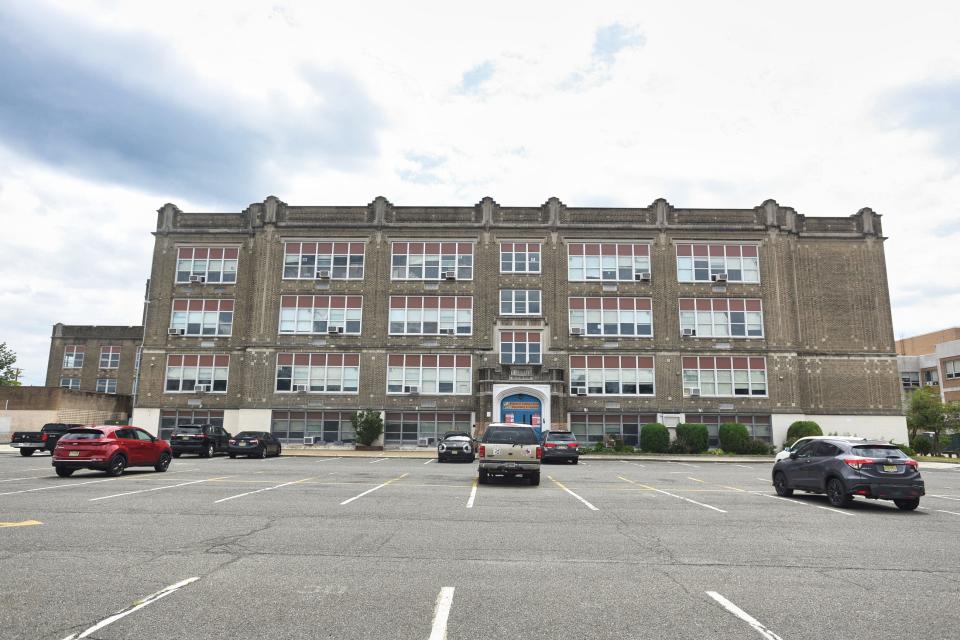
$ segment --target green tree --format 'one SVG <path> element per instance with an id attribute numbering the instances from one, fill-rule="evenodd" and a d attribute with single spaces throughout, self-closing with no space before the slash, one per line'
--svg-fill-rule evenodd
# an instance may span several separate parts
<path id="1" fill-rule="evenodd" d="M 935 434 L 932 440 L 934 449 L 933 453 L 939 453 L 939 446 L 940 434 L 944 426 L 945 418 L 945 411 L 938 392 L 928 387 L 924 387 L 911 393 L 907 413 L 907 421 L 911 443 L 915 439 L 919 431 L 929 431 Z"/>
<path id="2" fill-rule="evenodd" d="M 364 446 L 370 446 L 379 438 L 383 431 L 383 422 L 379 412 L 372 410 L 364 410 L 356 413 L 350 418 L 359 443 Z"/>
<path id="3" fill-rule="evenodd" d="M 7 347 L 6 343 L 0 343 L 0 386 L 21 386 L 18 378 L 19 370 L 14 368 L 17 358 L 16 354 L 12 350 Z"/>

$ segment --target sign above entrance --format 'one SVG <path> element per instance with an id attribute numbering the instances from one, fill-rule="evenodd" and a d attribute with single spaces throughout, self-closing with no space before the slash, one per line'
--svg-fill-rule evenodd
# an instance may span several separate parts
<path id="1" fill-rule="evenodd" d="M 541 404 L 536 401 L 531 402 L 529 401 L 511 401 L 505 400 L 502 404 L 503 409 L 508 410 L 536 411 L 540 411 Z"/>

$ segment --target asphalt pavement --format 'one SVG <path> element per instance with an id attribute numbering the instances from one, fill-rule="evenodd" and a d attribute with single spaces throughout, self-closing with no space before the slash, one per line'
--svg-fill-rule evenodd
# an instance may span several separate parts
<path id="1" fill-rule="evenodd" d="M 857 499 L 850 509 L 832 509 L 822 495 L 777 499 L 769 482 L 770 465 L 601 460 L 545 466 L 540 487 L 509 481 L 476 485 L 476 464 L 438 464 L 434 459 L 281 457 L 259 460 L 181 457 L 164 473 L 135 469 L 114 480 L 93 471 L 58 479 L 47 456 L 0 456 L 0 638 L 143 638 L 450 638 L 768 638 L 954 638 L 960 625 L 956 548 L 960 533 L 960 469 L 923 469 L 928 493 L 917 512 L 901 512 L 890 503 Z"/>

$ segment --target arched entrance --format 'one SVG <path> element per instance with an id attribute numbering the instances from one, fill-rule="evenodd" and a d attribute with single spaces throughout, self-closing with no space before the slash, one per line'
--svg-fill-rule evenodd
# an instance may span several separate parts
<path id="1" fill-rule="evenodd" d="M 517 393 L 502 398 L 500 405 L 500 414 L 503 422 L 531 425 L 539 434 L 542 428 L 542 404 L 539 398 L 529 394 Z"/>

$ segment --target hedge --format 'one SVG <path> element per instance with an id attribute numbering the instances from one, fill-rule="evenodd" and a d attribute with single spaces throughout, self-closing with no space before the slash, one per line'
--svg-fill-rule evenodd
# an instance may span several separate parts
<path id="1" fill-rule="evenodd" d="M 645 452 L 654 453 L 664 453 L 668 451 L 669 447 L 669 432 L 665 425 L 658 423 L 652 423 L 641 426 L 640 448 Z"/>
<path id="2" fill-rule="evenodd" d="M 744 454 L 749 453 L 752 445 L 750 436 L 747 428 L 744 424 L 738 423 L 724 423 L 719 425 L 719 439 L 721 448 L 725 451 L 740 454 Z"/>
<path id="3" fill-rule="evenodd" d="M 675 449 L 680 453 L 701 453 L 706 452 L 709 446 L 709 435 L 707 426 L 705 424 L 685 423 L 677 424 L 676 430 L 677 440 L 675 444 Z"/>
<path id="4" fill-rule="evenodd" d="M 795 421 L 788 428 L 785 445 L 791 445 L 797 440 L 803 437 L 816 436 L 822 436 L 823 434 L 819 425 L 813 421 Z"/>

